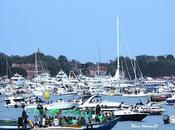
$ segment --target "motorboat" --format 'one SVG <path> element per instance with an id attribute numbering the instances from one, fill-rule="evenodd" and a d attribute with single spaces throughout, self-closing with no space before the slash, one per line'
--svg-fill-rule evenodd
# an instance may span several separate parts
<path id="1" fill-rule="evenodd" d="M 43 108 L 47 108 L 47 110 L 56 109 L 57 109 L 61 110 L 74 108 L 77 104 L 78 103 L 72 103 L 64 101 L 61 99 L 60 99 L 56 102 L 52 103 L 43 105 Z M 24 108 L 29 111 L 32 109 L 37 109 L 37 108 L 39 104 L 36 103 L 37 104 L 35 104 L 28 105 Z"/>
<path id="2" fill-rule="evenodd" d="M 172 96 L 169 94 L 157 94 L 155 95 L 156 94 L 152 95 L 151 96 L 150 98 L 151 102 L 161 102 L 166 101 L 167 97 L 168 98 Z"/>
<path id="3" fill-rule="evenodd" d="M 5 103 L 5 106 L 9 108 L 16 108 L 20 107 L 22 106 L 20 105 L 25 103 L 25 101 L 24 97 L 18 96 L 14 97 L 16 96 L 11 96 L 13 97 L 7 97 L 4 99 Z"/>
<path id="4" fill-rule="evenodd" d="M 62 70 L 60 70 L 58 74 L 55 76 L 57 80 L 58 81 L 62 81 L 63 79 L 67 79 L 68 77 L 64 71 Z"/>
<path id="5" fill-rule="evenodd" d="M 161 107 L 161 106 L 156 103 L 152 102 L 149 103 L 145 105 L 140 105 L 136 106 L 138 111 L 142 113 L 149 113 L 149 115 L 162 115 L 165 111 L 165 109 Z"/>
<path id="6" fill-rule="evenodd" d="M 115 108 L 116 109 L 121 107 L 128 108 L 129 106 L 125 104 L 117 102 L 112 102 L 103 100 L 102 97 L 103 96 L 94 95 L 92 96 L 88 99 L 81 105 L 78 107 L 82 109 L 90 108 L 90 109 L 94 108 L 98 105 L 102 106 L 100 107 L 106 109 Z"/>
<path id="7" fill-rule="evenodd" d="M 4 95 L 5 91 L 5 89 L 0 87 L 0 95 Z"/>
<path id="8" fill-rule="evenodd" d="M 77 104 L 78 103 L 72 103 L 64 101 L 61 99 L 57 101 L 57 102 L 49 104 L 44 105 L 44 107 L 48 109 L 48 110 L 55 109 L 60 109 L 61 110 L 74 108 Z"/>
<path id="9" fill-rule="evenodd" d="M 26 80 L 23 76 L 22 78 L 22 75 L 20 75 L 16 73 L 16 75 L 15 73 L 13 77 L 10 78 L 12 79 L 10 79 L 12 84 L 19 85 L 20 86 L 21 85 L 25 85 L 23 84 L 27 81 Z"/>
<path id="10" fill-rule="evenodd" d="M 142 97 L 147 97 L 151 95 L 148 93 L 139 93 L 137 94 L 122 94 L 122 96 L 127 97 L 131 97 L 135 98 Z"/>
<path id="11" fill-rule="evenodd" d="M 78 94 L 72 90 L 74 89 L 70 89 L 65 86 L 62 86 L 58 88 L 56 93 L 59 95 L 73 95 Z"/>
<path id="12" fill-rule="evenodd" d="M 171 97 L 166 99 L 166 104 L 169 105 L 174 105 L 175 103 L 175 95 L 174 95 Z"/>
<path id="13" fill-rule="evenodd" d="M 120 117 L 119 121 L 142 121 L 146 116 L 147 118 L 148 113 L 143 113 L 136 111 L 135 111 L 128 109 L 122 109 L 124 110 L 120 110 L 114 111 L 114 115 L 117 117 Z"/>
<path id="14" fill-rule="evenodd" d="M 123 90 L 124 92 L 122 95 L 122 96 L 127 97 L 131 97 L 135 98 L 142 97 L 148 97 L 152 94 L 150 93 L 148 93 L 145 89 L 137 87 L 136 88 L 132 86 L 132 87 L 123 88 L 125 89 Z"/>
<path id="15" fill-rule="evenodd" d="M 17 108 L 22 106 L 20 105 L 29 105 L 39 103 L 43 103 L 43 102 L 40 98 L 30 95 L 23 95 L 19 96 L 13 96 L 7 97 L 4 99 L 5 105 L 6 107 L 11 108 Z"/>
<path id="16" fill-rule="evenodd" d="M 81 105 L 91 97 L 91 95 L 85 95 L 83 96 L 78 97 L 80 98 L 74 99 L 69 99 L 68 102 L 78 103 L 76 104 Z"/>

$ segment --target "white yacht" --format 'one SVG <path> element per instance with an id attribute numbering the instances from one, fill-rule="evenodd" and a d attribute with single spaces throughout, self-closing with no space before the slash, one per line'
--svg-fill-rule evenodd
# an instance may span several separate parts
<path id="1" fill-rule="evenodd" d="M 55 77 L 57 80 L 57 81 L 61 81 L 68 78 L 68 77 L 64 71 L 62 70 L 61 69 Z"/>
<path id="2" fill-rule="evenodd" d="M 12 79 L 10 79 L 12 84 L 19 85 L 24 85 L 26 80 L 23 76 L 22 78 L 22 75 L 20 75 L 16 73 L 16 75 L 15 73 L 13 77 L 10 78 Z"/>
<path id="3" fill-rule="evenodd" d="M 175 95 L 174 95 L 171 97 L 166 99 L 166 104 L 169 105 L 175 105 Z"/>
<path id="4" fill-rule="evenodd" d="M 21 107 L 21 104 L 25 104 L 25 100 L 24 97 L 16 96 L 18 97 L 11 96 L 13 97 L 6 97 L 4 100 L 5 102 L 5 106 L 9 108 L 16 108 Z"/>
<path id="5" fill-rule="evenodd" d="M 43 108 L 47 108 L 48 110 L 57 109 L 62 110 L 66 109 L 70 109 L 76 106 L 78 104 L 76 103 L 72 103 L 64 101 L 61 99 L 60 99 L 56 102 L 52 103 L 43 105 Z M 24 108 L 27 110 L 34 109 L 37 109 L 38 104 L 36 103 L 36 104 L 28 105 Z"/>
<path id="6" fill-rule="evenodd" d="M 125 104 L 116 102 L 113 102 L 102 100 L 102 97 L 97 95 L 94 95 L 92 96 L 88 99 L 81 105 L 78 107 L 83 109 L 90 108 L 94 108 L 98 105 L 100 105 L 102 108 L 107 109 L 116 109 L 121 107 L 128 108 L 129 106 Z"/>

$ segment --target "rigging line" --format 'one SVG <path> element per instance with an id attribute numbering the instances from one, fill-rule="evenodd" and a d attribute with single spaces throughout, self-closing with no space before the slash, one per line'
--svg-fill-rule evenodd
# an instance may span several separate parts
<path id="1" fill-rule="evenodd" d="M 38 53 L 39 64 L 40 63 L 43 73 L 45 70 L 42 64 L 41 59 Z"/>
<path id="2" fill-rule="evenodd" d="M 139 64 L 136 62 L 136 64 L 138 68 L 140 75 L 141 78 L 143 78 L 143 75 L 140 68 Z"/>
<path id="3" fill-rule="evenodd" d="M 8 66 L 7 55 L 6 58 L 6 75 L 8 78 Z"/>
<path id="4" fill-rule="evenodd" d="M 9 65 L 7 55 L 6 58 L 6 69 L 7 73 L 6 71 L 7 74 L 7 78 L 10 73 L 10 77 L 12 77 L 12 74 L 11 69 Z M 8 70 L 9 70 L 9 71 L 8 72 Z"/>
<path id="5" fill-rule="evenodd" d="M 129 72 L 128 66 L 125 58 L 124 57 L 124 62 L 126 67 L 127 75 L 128 73 L 129 80 L 131 80 L 131 76 Z"/>
<path id="6" fill-rule="evenodd" d="M 112 58 L 112 52 L 114 52 L 114 47 L 110 48 L 109 52 L 106 58 L 107 60 L 105 61 L 111 60 L 110 57 Z"/>
<path id="7" fill-rule="evenodd" d="M 124 42 L 127 52 L 130 58 L 131 56 L 131 54 L 126 43 L 127 43 L 126 40 L 125 35 L 123 34 L 125 34 L 123 30 L 122 29 L 122 25 L 121 27 L 121 31 Z M 132 61 L 130 60 L 133 71 L 136 76 L 136 70 L 134 69 L 134 65 Z"/>
<path id="8" fill-rule="evenodd" d="M 100 73 L 100 71 L 99 73 L 100 69 L 101 58 L 100 55 L 100 42 L 98 42 L 98 47 L 97 60 L 97 73 L 99 77 Z"/>
<path id="9" fill-rule="evenodd" d="M 41 59 L 39 55 L 41 53 L 38 47 L 38 55 L 39 63 L 41 66 L 43 72 L 45 72 L 44 68 L 41 62 Z"/>

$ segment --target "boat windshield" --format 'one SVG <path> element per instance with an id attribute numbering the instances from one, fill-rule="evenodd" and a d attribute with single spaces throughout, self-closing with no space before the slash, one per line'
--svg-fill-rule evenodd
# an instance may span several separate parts
<path id="1" fill-rule="evenodd" d="M 100 96 L 95 96 L 91 99 L 90 103 L 100 103 L 102 101 L 102 97 Z"/>

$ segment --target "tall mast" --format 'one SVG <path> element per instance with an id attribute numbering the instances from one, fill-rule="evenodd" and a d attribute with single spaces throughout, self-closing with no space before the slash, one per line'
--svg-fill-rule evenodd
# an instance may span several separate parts
<path id="1" fill-rule="evenodd" d="M 38 76 L 38 68 L 37 63 L 38 65 L 37 60 L 37 50 L 36 48 L 35 55 L 35 65 L 36 77 Z"/>
<path id="2" fill-rule="evenodd" d="M 100 71 L 99 73 L 100 69 L 100 48 L 98 43 L 98 61 L 97 66 L 98 76 L 100 75 Z"/>
<path id="3" fill-rule="evenodd" d="M 7 55 L 6 58 L 6 75 L 8 78 L 8 66 Z"/>
<path id="4" fill-rule="evenodd" d="M 120 70 L 119 61 L 119 53 L 120 49 L 118 48 L 120 47 L 119 43 L 120 45 L 119 41 L 120 43 L 119 35 L 120 37 L 119 32 L 119 17 L 117 15 L 117 69 L 118 77 L 118 81 L 120 79 L 119 68 Z"/>

